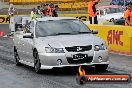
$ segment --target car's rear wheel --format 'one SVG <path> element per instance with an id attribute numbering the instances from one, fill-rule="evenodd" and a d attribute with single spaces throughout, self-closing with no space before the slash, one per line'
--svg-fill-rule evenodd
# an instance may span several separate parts
<path id="1" fill-rule="evenodd" d="M 95 70 L 98 71 L 106 71 L 108 67 L 108 65 L 95 65 Z"/>
<path id="2" fill-rule="evenodd" d="M 36 73 L 40 74 L 41 72 L 41 65 L 38 53 L 37 52 L 36 50 L 34 53 L 34 68 Z"/>
<path id="3" fill-rule="evenodd" d="M 20 61 L 20 59 L 16 48 L 14 46 L 14 55 L 16 66 L 20 66 L 22 64 L 18 61 Z"/>

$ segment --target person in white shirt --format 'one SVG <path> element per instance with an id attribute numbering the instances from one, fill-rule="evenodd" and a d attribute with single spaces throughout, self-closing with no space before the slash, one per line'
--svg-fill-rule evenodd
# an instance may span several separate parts
<path id="1" fill-rule="evenodd" d="M 12 32 L 16 31 L 15 30 L 15 26 L 14 15 L 15 9 L 13 5 L 14 4 L 10 4 L 10 6 L 8 10 L 8 14 L 10 18 L 9 28 L 11 31 Z"/>

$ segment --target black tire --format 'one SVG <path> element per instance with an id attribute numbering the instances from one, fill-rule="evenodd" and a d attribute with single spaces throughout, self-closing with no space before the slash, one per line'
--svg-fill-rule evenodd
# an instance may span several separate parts
<path id="1" fill-rule="evenodd" d="M 37 52 L 36 50 L 34 53 L 34 68 L 36 73 L 39 74 L 42 72 L 41 67 L 41 65 L 38 53 Z"/>
<path id="2" fill-rule="evenodd" d="M 14 54 L 15 62 L 16 66 L 21 66 L 21 65 L 20 61 L 19 63 L 20 59 L 16 48 L 14 46 Z"/>
<path id="3" fill-rule="evenodd" d="M 108 67 L 108 65 L 95 65 L 95 70 L 99 72 L 106 71 Z"/>

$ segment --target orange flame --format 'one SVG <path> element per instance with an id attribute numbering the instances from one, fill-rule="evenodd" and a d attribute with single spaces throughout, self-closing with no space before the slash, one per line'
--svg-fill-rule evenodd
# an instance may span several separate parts
<path id="1" fill-rule="evenodd" d="M 81 68 L 81 65 L 78 70 L 79 70 L 79 74 L 80 76 L 84 76 L 86 74 L 84 69 Z"/>

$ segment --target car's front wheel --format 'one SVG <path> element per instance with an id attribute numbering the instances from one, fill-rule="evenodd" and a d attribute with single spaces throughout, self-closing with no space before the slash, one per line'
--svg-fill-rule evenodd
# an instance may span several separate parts
<path id="1" fill-rule="evenodd" d="M 37 52 L 36 50 L 34 53 L 34 68 L 36 73 L 40 74 L 41 72 L 41 65 L 38 53 Z"/>
<path id="2" fill-rule="evenodd" d="M 16 66 L 20 66 L 22 64 L 18 61 L 20 61 L 20 59 L 16 48 L 14 46 L 14 55 Z"/>
<path id="3" fill-rule="evenodd" d="M 106 71 L 108 67 L 108 65 L 103 65 L 105 64 L 101 65 L 95 65 L 95 70 L 98 71 Z"/>

